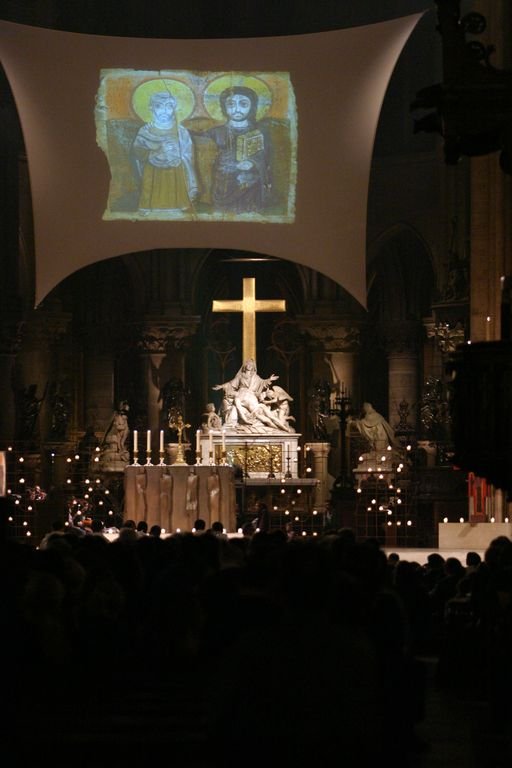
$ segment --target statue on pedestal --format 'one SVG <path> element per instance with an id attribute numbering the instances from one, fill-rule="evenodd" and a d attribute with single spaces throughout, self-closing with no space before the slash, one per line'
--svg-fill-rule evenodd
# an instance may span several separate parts
<path id="1" fill-rule="evenodd" d="M 233 379 L 224 383 L 213 386 L 213 390 L 223 390 L 223 401 L 221 410 L 224 426 L 238 432 L 293 432 L 294 430 L 290 423 L 293 419 L 289 412 L 289 403 L 292 399 L 285 390 L 280 387 L 274 387 L 273 382 L 279 378 L 274 374 L 264 380 L 258 375 L 255 360 L 251 358 L 246 360 Z"/>
<path id="2" fill-rule="evenodd" d="M 204 433 L 208 433 L 210 429 L 220 429 L 222 426 L 222 419 L 216 411 L 215 404 L 213 403 L 207 403 L 206 410 L 202 418 L 202 429 Z"/>
<path id="3" fill-rule="evenodd" d="M 103 470 L 108 471 L 122 471 L 129 462 L 129 452 L 126 445 L 130 430 L 128 424 L 128 415 L 129 407 L 128 402 L 125 400 L 120 403 L 119 408 L 115 410 L 111 421 L 106 431 L 101 445 L 100 458 L 100 462 Z"/>
<path id="4" fill-rule="evenodd" d="M 396 441 L 393 429 L 383 416 L 374 409 L 371 403 L 365 402 L 362 407 L 362 418 L 348 417 L 348 423 L 352 423 L 356 426 L 360 433 L 369 443 L 372 451 L 380 452 L 386 450 L 389 445 L 396 448 Z"/>

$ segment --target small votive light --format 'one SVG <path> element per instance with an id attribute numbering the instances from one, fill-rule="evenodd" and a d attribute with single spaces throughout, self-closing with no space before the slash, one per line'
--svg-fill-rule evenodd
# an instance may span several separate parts
<path id="1" fill-rule="evenodd" d="M 75 454 L 74 456 L 75 460 L 79 460 L 80 458 L 79 454 Z"/>
<path id="2" fill-rule="evenodd" d="M 20 457 L 19 459 L 19 463 L 23 463 L 24 461 L 24 457 Z"/>
<path id="3" fill-rule="evenodd" d="M 319 513 L 318 512 L 316 509 L 314 509 L 312 514 L 315 516 Z"/>
<path id="4" fill-rule="evenodd" d="M 359 462 L 362 462 L 363 460 L 363 456 L 359 456 Z"/>
<path id="5" fill-rule="evenodd" d="M 491 523 L 494 523 L 495 522 L 495 518 L 493 517 L 491 517 L 490 520 Z"/>
<path id="6" fill-rule="evenodd" d="M 508 524 L 509 522 L 509 518 L 507 517 L 505 517 L 504 522 Z"/>
<path id="7" fill-rule="evenodd" d="M 387 458 L 384 454 L 382 457 L 381 455 L 381 461 L 384 462 L 385 462 Z"/>
<path id="8" fill-rule="evenodd" d="M 444 523 L 448 523 L 448 518 L 446 517 L 444 517 L 443 520 Z"/>
<path id="9" fill-rule="evenodd" d="M 407 520 L 407 526 L 411 526 L 412 525 L 412 521 L 411 520 Z"/>
<path id="10" fill-rule="evenodd" d="M 303 491 L 299 488 L 298 490 L 297 488 L 297 494 L 301 494 L 302 492 Z"/>
<path id="11" fill-rule="evenodd" d="M 286 510 L 285 510 L 284 514 L 287 515 L 289 515 L 290 514 L 288 509 Z"/>
<path id="12" fill-rule="evenodd" d="M 464 523 L 464 519 L 462 516 L 459 520 L 460 523 Z"/>
<path id="13" fill-rule="evenodd" d="M 72 459 L 69 457 L 66 459 L 67 463 L 71 463 Z"/>
<path id="14" fill-rule="evenodd" d="M 357 493 L 360 493 L 358 494 L 362 493 L 362 489 L 361 488 L 357 488 Z"/>
<path id="15" fill-rule="evenodd" d="M 297 516 L 293 519 L 295 519 L 295 521 L 299 521 L 299 517 Z"/>
<path id="16" fill-rule="evenodd" d="M 387 451 L 391 451 L 392 449 L 393 448 L 389 445 L 388 444 Z"/>
<path id="17" fill-rule="evenodd" d="M 392 515 L 392 511 L 393 510 L 389 509 L 388 508 L 387 513 L 389 516 Z"/>
<path id="18" fill-rule="evenodd" d="M 401 520 L 397 521 L 396 525 L 399 526 L 401 526 L 401 521 L 399 521 Z"/>
<path id="19" fill-rule="evenodd" d="M 371 500 L 371 504 L 374 505 L 377 503 L 375 498 Z"/>
<path id="20" fill-rule="evenodd" d="M 303 537 L 307 535 L 306 531 L 302 531 L 302 535 Z"/>
<path id="21" fill-rule="evenodd" d="M 391 526 L 392 525 L 392 521 L 389 520 L 387 523 L 388 526 Z"/>
<path id="22" fill-rule="evenodd" d="M 181 529 L 179 528 L 177 528 L 176 531 L 176 533 L 181 533 Z"/>

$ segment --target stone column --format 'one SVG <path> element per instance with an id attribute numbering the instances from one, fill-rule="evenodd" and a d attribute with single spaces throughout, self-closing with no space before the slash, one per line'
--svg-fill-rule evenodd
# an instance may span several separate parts
<path id="1" fill-rule="evenodd" d="M 2 319 L 0 326 L 0 401 L 2 405 L 0 409 L 0 439 L 3 444 L 12 442 L 15 437 L 15 424 L 16 402 L 13 386 L 13 378 L 16 356 L 20 348 L 22 323 L 14 319 Z"/>
<path id="2" fill-rule="evenodd" d="M 303 321 L 303 328 L 319 345 L 318 353 L 329 367 L 331 372 L 333 389 L 336 394 L 341 393 L 342 387 L 352 395 L 358 385 L 357 379 L 358 369 L 358 358 L 360 343 L 360 328 L 353 325 L 344 325 L 343 320 L 339 321 L 331 318 L 323 320 L 313 319 L 309 317 Z"/>
<path id="3" fill-rule="evenodd" d="M 163 410 L 165 404 L 162 396 L 166 383 L 172 380 L 180 381 L 186 389 L 186 380 L 185 353 L 189 339 L 196 333 L 199 323 L 199 318 L 195 317 L 181 320 L 174 320 L 170 323 L 158 318 L 147 319 L 140 329 L 138 346 L 144 361 L 144 378 L 146 387 L 147 429 L 154 431 L 167 428 L 167 415 Z"/>
<path id="4" fill-rule="evenodd" d="M 398 321 L 386 323 L 383 327 L 383 335 L 385 348 L 388 356 L 388 420 L 393 428 L 400 423 L 400 403 L 407 403 L 409 407 L 410 426 L 414 431 L 417 427 L 419 392 L 419 384 L 418 380 L 420 327 L 419 323 L 413 322 Z"/>
<path id="5" fill-rule="evenodd" d="M 306 443 L 305 447 L 310 450 L 312 457 L 312 464 L 313 476 L 317 481 L 313 500 L 315 508 L 319 511 L 323 511 L 326 507 L 329 500 L 330 491 L 329 484 L 328 459 L 331 447 L 329 442 Z"/>
<path id="6" fill-rule="evenodd" d="M 328 366 L 331 374 L 330 384 L 332 389 L 332 397 L 331 408 L 335 405 L 334 401 L 337 395 L 343 394 L 357 399 L 359 388 L 359 371 L 358 367 L 360 342 L 360 329 L 358 325 L 345 323 L 341 317 L 337 319 L 332 317 L 319 319 L 308 316 L 300 320 L 302 330 L 308 333 L 311 339 L 311 366 L 313 370 Z M 341 446 L 339 437 L 336 449 L 330 453 L 329 463 L 332 469 L 331 474 L 337 477 L 341 463 Z M 328 426 L 339 433 L 339 425 L 334 415 Z"/>

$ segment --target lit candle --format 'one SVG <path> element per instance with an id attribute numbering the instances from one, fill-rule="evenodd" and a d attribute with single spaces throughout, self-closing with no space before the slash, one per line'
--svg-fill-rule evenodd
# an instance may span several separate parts
<path id="1" fill-rule="evenodd" d="M 200 429 L 196 430 L 196 453 L 199 454 L 200 452 Z"/>
<path id="2" fill-rule="evenodd" d="M 226 449 L 225 438 L 225 429 L 223 429 L 222 432 L 222 449 L 223 453 Z"/>
<path id="3" fill-rule="evenodd" d="M 160 449 L 159 447 L 160 453 L 162 453 L 164 452 L 164 431 L 162 430 L 160 430 Z"/>
<path id="4" fill-rule="evenodd" d="M 209 451 L 210 455 L 213 455 L 213 434 L 212 430 L 209 430 Z"/>
<path id="5" fill-rule="evenodd" d="M 137 452 L 138 450 L 138 431 L 136 430 L 134 430 L 133 435 L 133 448 L 134 452 Z"/>
<path id="6" fill-rule="evenodd" d="M 146 448 L 148 455 L 151 451 L 151 430 L 147 430 L 147 443 Z"/>

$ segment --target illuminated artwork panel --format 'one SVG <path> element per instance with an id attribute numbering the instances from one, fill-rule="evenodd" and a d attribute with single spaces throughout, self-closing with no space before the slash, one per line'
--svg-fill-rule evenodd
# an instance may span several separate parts
<path id="1" fill-rule="evenodd" d="M 288 73 L 202 73 L 183 71 L 142 71 L 124 70 L 102 70 L 95 111 L 97 142 L 107 156 L 111 177 L 107 206 L 103 216 L 105 220 L 117 219 L 243 221 L 277 223 L 293 222 L 297 168 L 297 117 L 294 93 Z"/>

